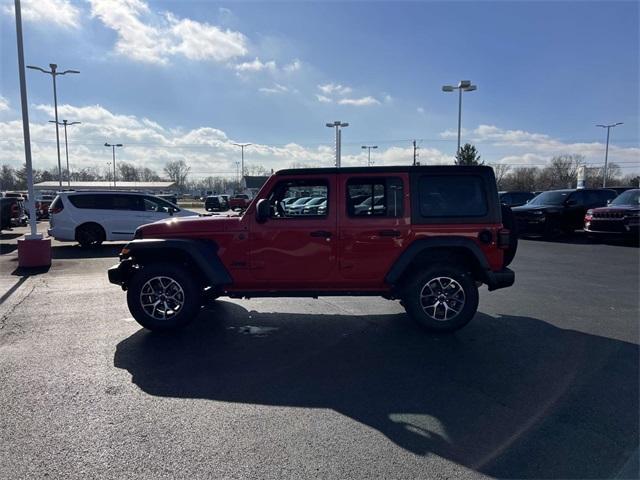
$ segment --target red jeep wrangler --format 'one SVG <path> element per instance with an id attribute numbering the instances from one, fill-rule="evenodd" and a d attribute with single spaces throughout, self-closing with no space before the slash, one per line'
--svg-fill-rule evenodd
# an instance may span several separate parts
<path id="1" fill-rule="evenodd" d="M 431 330 L 450 331 L 463 327 L 473 318 L 478 306 L 478 286 L 484 282 L 490 291 L 514 284 L 514 273 L 507 266 L 515 255 L 517 237 L 509 232 L 513 219 L 508 208 L 500 205 L 493 171 L 490 167 L 434 166 L 401 167 L 327 168 L 284 170 L 272 175 L 243 215 L 172 219 L 142 226 L 136 232 L 136 238 L 122 249 L 119 264 L 109 269 L 109 281 L 127 290 L 127 301 L 131 313 L 142 326 L 152 330 L 165 330 L 183 326 L 196 316 L 205 303 L 220 296 L 235 298 L 269 296 L 287 297 L 354 296 L 371 295 L 400 300 L 411 317 Z M 291 215 L 286 206 L 293 198 L 323 206 Z"/>

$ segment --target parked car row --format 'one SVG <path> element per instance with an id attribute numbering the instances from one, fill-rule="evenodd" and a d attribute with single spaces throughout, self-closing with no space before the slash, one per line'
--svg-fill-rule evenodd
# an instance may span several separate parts
<path id="1" fill-rule="evenodd" d="M 210 195 L 205 198 L 205 211 L 224 211 L 229 210 L 229 195 Z"/>
<path id="2" fill-rule="evenodd" d="M 591 234 L 599 233 L 637 235 L 638 213 L 638 189 L 627 189 L 619 195 L 615 189 L 567 189 L 542 192 L 520 205 L 512 208 L 517 224 L 519 236 L 540 236 L 550 239 L 582 229 Z M 516 196 L 512 195 L 506 199 L 516 200 Z"/>

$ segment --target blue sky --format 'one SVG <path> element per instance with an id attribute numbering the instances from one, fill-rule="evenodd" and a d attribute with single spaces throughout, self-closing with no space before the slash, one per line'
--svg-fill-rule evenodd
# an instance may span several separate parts
<path id="1" fill-rule="evenodd" d="M 238 2 L 114 0 L 23 0 L 26 63 L 44 66 L 51 62 L 83 72 L 78 76 L 58 79 L 62 117 L 83 122 L 71 132 L 70 145 L 75 166 L 103 165 L 109 153 L 99 147 L 105 140 L 125 143 L 121 159 L 160 169 L 168 159 L 185 158 L 196 175 L 234 172 L 238 152 L 231 142 L 253 142 L 246 159 L 273 169 L 295 164 L 328 165 L 332 162 L 332 132 L 323 125 L 336 119 L 351 123 L 342 136 L 345 164 L 363 164 L 362 143 L 378 143 L 377 164 L 407 163 L 411 157 L 410 139 L 420 139 L 422 163 L 449 163 L 456 146 L 457 96 L 441 92 L 441 85 L 470 78 L 479 88 L 463 97 L 463 141 L 474 142 L 485 160 L 514 165 L 544 165 L 554 154 L 582 154 L 592 166 L 603 160 L 604 132 L 595 123 L 625 122 L 613 132 L 610 159 L 624 167 L 625 174 L 640 164 L 638 124 L 639 2 L 291 2 Z M 2 0 L 0 19 L 1 65 L 0 98 L 0 162 L 22 164 L 18 81 L 12 1 Z M 36 167 L 52 166 L 55 162 L 54 129 L 45 122 L 51 118 L 51 81 L 44 74 L 27 72 Z"/>

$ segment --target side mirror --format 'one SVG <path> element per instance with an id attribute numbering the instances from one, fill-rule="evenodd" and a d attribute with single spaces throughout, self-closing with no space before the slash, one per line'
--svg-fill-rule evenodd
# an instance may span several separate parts
<path id="1" fill-rule="evenodd" d="M 257 202 L 256 207 L 256 221 L 259 223 L 264 223 L 269 218 L 270 214 L 270 207 L 269 203 L 266 199 L 262 199 Z"/>

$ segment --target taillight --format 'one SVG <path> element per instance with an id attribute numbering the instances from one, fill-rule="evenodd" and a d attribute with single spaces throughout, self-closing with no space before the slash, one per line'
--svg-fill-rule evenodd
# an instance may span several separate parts
<path id="1" fill-rule="evenodd" d="M 503 228 L 498 231 L 497 246 L 502 249 L 507 249 L 510 245 L 510 234 L 511 234 L 510 230 L 506 229 Z"/>
<path id="2" fill-rule="evenodd" d="M 56 214 L 62 212 L 64 208 L 64 204 L 63 203 L 59 197 L 57 197 L 52 203 L 49 208 L 49 214 Z"/>

